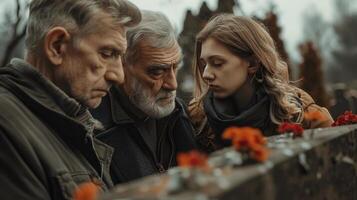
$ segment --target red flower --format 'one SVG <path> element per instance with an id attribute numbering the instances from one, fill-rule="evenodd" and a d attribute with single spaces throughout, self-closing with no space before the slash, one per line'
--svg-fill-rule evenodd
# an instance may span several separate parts
<path id="1" fill-rule="evenodd" d="M 339 126 L 351 124 L 356 124 L 357 122 L 357 115 L 352 113 L 351 111 L 345 111 L 344 114 L 340 115 L 332 125 L 333 126 Z"/>
<path id="2" fill-rule="evenodd" d="M 249 153 L 252 158 L 258 161 L 265 161 L 268 157 L 268 152 L 266 148 L 265 147 L 266 141 L 260 130 L 255 128 L 247 127 L 237 128 L 239 127 L 230 127 L 225 130 L 222 136 L 223 139 L 228 139 L 232 140 L 232 143 L 234 147 L 237 151 L 245 152 Z"/>
<path id="3" fill-rule="evenodd" d="M 207 156 L 204 154 L 194 150 L 186 153 L 179 153 L 177 156 L 177 161 L 179 166 L 184 167 L 192 167 L 203 168 L 207 168 L 208 164 L 207 163 Z"/>
<path id="4" fill-rule="evenodd" d="M 288 133 L 292 132 L 295 138 L 296 137 L 301 137 L 303 133 L 304 130 L 300 124 L 284 122 L 280 124 L 278 128 L 278 132 L 282 134 L 287 133 Z"/>

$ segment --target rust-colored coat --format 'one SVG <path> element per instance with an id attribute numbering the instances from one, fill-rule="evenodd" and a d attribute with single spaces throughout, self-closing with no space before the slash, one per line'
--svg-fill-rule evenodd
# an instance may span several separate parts
<path id="1" fill-rule="evenodd" d="M 304 108 L 304 112 L 316 112 L 314 111 L 320 112 L 324 118 L 326 119 L 320 122 L 318 121 L 313 123 L 309 121 L 305 120 L 303 120 L 302 124 L 305 130 L 306 129 L 310 129 L 319 128 L 330 127 L 331 125 L 334 121 L 331 116 L 328 110 L 324 107 L 322 107 L 316 104 L 312 97 L 307 93 L 301 89 L 297 88 L 297 93 L 300 98 L 302 101 Z"/>

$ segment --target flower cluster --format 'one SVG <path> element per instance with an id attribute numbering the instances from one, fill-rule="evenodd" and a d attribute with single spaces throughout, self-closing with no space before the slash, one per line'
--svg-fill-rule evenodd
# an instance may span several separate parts
<path id="1" fill-rule="evenodd" d="M 223 139 L 232 140 L 233 145 L 236 150 L 241 152 L 242 153 L 248 153 L 249 156 L 254 159 L 261 162 L 267 160 L 268 156 L 268 151 L 266 147 L 265 146 L 266 142 L 260 130 L 258 129 L 247 127 L 231 127 L 226 129 L 222 135 Z"/>
<path id="2" fill-rule="evenodd" d="M 177 156 L 177 161 L 179 166 L 182 167 L 191 167 L 205 169 L 208 167 L 207 157 L 208 156 L 195 150 L 194 150 L 186 153 L 179 153 Z"/>
<path id="3" fill-rule="evenodd" d="M 300 137 L 304 134 L 303 133 L 304 130 L 300 124 L 285 122 L 284 122 L 280 124 L 278 128 L 278 132 L 282 134 L 287 133 L 293 133 L 293 137 Z"/>
<path id="4" fill-rule="evenodd" d="M 92 182 L 87 182 L 78 186 L 78 187 L 74 192 L 73 199 L 76 200 L 93 200 L 97 199 L 98 193 L 99 193 L 99 189 L 98 185 L 97 185 Z"/>
<path id="5" fill-rule="evenodd" d="M 356 124 L 357 122 L 357 115 L 352 113 L 351 111 L 345 111 L 344 114 L 340 115 L 332 125 L 333 126 L 339 126 L 351 124 Z"/>

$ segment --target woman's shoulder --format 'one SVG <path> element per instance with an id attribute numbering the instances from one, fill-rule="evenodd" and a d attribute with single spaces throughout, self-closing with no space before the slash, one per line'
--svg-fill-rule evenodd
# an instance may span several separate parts
<path id="1" fill-rule="evenodd" d="M 313 128 L 326 127 L 330 127 L 333 122 L 333 120 L 327 108 L 326 108 L 315 103 L 314 99 L 305 91 L 302 89 L 295 87 L 294 89 L 297 95 L 301 102 L 305 113 L 311 113 L 315 112 L 320 113 L 322 117 L 325 120 L 318 122 L 320 123 L 306 123 L 306 120 L 304 120 L 305 125 L 306 124 L 310 124 L 305 128 Z"/>
<path id="2" fill-rule="evenodd" d="M 309 105 L 311 104 L 315 104 L 315 101 L 314 100 L 307 92 L 300 88 L 296 87 L 294 87 L 294 90 L 297 96 L 301 101 L 301 103 L 302 103 L 304 107 Z"/>

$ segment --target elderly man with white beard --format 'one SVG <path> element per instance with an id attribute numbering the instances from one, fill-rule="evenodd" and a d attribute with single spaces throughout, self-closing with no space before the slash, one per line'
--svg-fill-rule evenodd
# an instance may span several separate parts
<path id="1" fill-rule="evenodd" d="M 125 54 L 123 63 L 125 75 L 125 81 L 123 85 L 113 87 L 98 109 L 92 111 L 93 116 L 103 123 L 104 131 L 97 134 L 97 138 L 115 148 L 111 168 L 111 176 L 115 184 L 126 182 L 151 174 L 164 172 L 169 168 L 176 165 L 176 153 L 188 151 L 196 148 L 193 136 L 193 129 L 182 101 L 176 98 L 177 81 L 176 76 L 177 69 L 182 58 L 181 51 L 171 24 L 165 16 L 158 12 L 142 11 L 142 20 L 138 26 L 128 29 L 127 34 L 127 50 Z"/>

